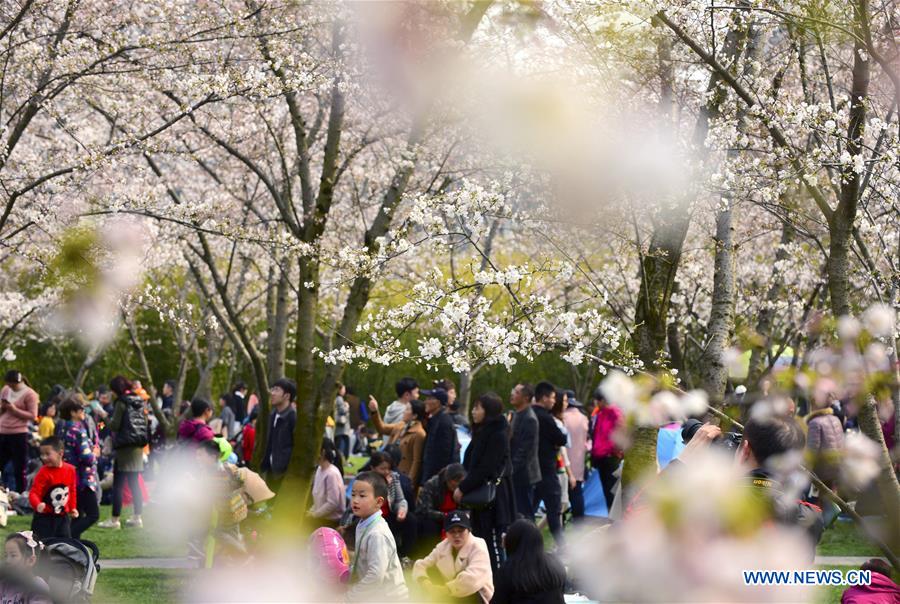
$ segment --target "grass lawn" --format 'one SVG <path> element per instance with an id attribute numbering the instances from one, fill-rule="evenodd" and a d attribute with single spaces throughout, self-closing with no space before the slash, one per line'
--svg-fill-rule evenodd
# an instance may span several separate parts
<path id="1" fill-rule="evenodd" d="M 99 572 L 95 587 L 94 604 L 160 604 L 177 601 L 179 591 L 190 579 L 191 571 L 179 570 L 145 569 L 112 569 Z"/>
<path id="2" fill-rule="evenodd" d="M 824 532 L 817 549 L 817 554 L 825 556 L 880 556 L 880 551 L 872 544 L 868 540 L 854 522 L 837 521 Z"/>
<path id="3" fill-rule="evenodd" d="M 148 520 L 153 516 L 149 516 L 144 519 L 145 524 L 143 529 L 129 529 L 124 527 L 120 530 L 102 529 L 93 527 L 84 533 L 84 538 L 94 542 L 98 545 L 101 555 L 101 564 L 103 559 L 118 558 L 163 557 L 171 557 L 180 556 L 186 553 L 179 548 L 168 544 L 163 544 L 152 538 L 154 527 Z M 31 526 L 31 516 L 11 516 L 8 520 L 8 526 L 0 529 L 0 535 L 4 538 L 8 533 L 29 530 Z M 112 506 L 101 506 L 101 521 L 109 517 Z M 130 508 L 126 508 L 123 519 L 130 515 Z"/>
<path id="4" fill-rule="evenodd" d="M 369 458 L 364 456 L 351 455 L 348 459 L 345 460 L 344 467 L 344 474 L 348 476 L 354 476 L 358 473 L 360 468 L 368 462 Z"/>

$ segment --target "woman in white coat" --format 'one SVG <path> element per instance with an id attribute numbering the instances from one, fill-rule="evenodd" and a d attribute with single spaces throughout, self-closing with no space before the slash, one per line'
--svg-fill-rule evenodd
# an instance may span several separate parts
<path id="1" fill-rule="evenodd" d="M 434 595 L 448 601 L 488 604 L 494 592 L 491 564 L 486 542 L 482 539 L 472 535 L 469 515 L 466 511 L 456 510 L 449 513 L 445 519 L 445 530 L 447 535 L 426 558 L 416 561 L 413 570 L 413 577 L 417 584 Z"/>

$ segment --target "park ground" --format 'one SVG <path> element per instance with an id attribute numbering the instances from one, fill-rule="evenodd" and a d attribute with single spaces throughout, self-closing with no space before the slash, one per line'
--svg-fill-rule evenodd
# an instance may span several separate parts
<path id="1" fill-rule="evenodd" d="M 94 602 L 98 604 L 159 604 L 176 601 L 180 591 L 195 571 L 178 569 L 154 568 L 103 568 L 104 561 L 119 559 L 177 558 L 186 554 L 178 548 L 153 540 L 150 535 L 165 531 L 165 527 L 154 525 L 153 515 L 146 515 L 145 528 L 114 530 L 91 528 L 85 533 L 84 538 L 95 542 L 101 550 L 101 569 L 96 584 Z M 852 522 L 837 521 L 826 531 L 817 549 L 818 556 L 878 556 L 878 550 L 864 539 Z M 844 587 L 822 587 L 817 594 L 816 604 L 838 604 Z M 6 528 L 0 528 L 0 533 L 4 538 L 7 533 L 30 529 L 31 516 L 10 516 Z M 822 565 L 818 568 L 846 571 L 859 566 Z M 110 506 L 101 506 L 101 520 L 109 518 Z M 356 466 L 351 461 L 346 470 L 355 473 Z"/>

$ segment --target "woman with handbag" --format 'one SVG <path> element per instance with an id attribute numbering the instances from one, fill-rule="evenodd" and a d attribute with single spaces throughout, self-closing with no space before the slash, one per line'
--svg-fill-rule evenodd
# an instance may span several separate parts
<path id="1" fill-rule="evenodd" d="M 473 436 L 464 456 L 464 464 L 467 474 L 453 494 L 460 507 L 472 509 L 473 534 L 485 540 L 490 554 L 492 568 L 496 573 L 503 561 L 502 538 L 507 528 L 515 519 L 516 515 L 512 485 L 510 478 L 512 473 L 507 422 L 502 414 L 503 405 L 499 396 L 489 391 L 478 398 L 472 410 Z"/>

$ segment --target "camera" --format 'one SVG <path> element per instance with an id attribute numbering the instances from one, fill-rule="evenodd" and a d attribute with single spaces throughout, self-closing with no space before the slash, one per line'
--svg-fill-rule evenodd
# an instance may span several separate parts
<path id="1" fill-rule="evenodd" d="M 732 454 L 735 454 L 742 441 L 742 433 L 738 432 L 724 432 L 713 441 L 713 445 Z M 686 444 L 691 440 L 703 423 L 696 419 L 689 419 L 683 424 L 682 433 L 682 441 Z"/>

